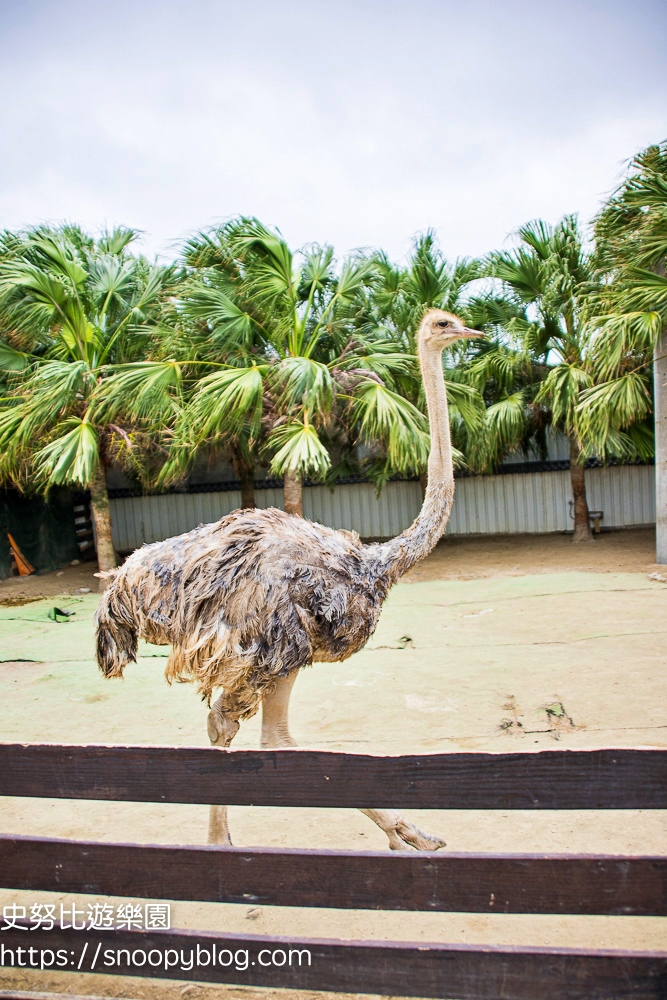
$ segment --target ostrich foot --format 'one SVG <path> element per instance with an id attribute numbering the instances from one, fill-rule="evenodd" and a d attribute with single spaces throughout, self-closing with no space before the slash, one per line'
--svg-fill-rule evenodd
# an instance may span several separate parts
<path id="1" fill-rule="evenodd" d="M 403 843 L 402 847 L 397 849 L 406 849 L 405 845 L 421 851 L 433 851 L 438 850 L 446 846 L 446 842 L 438 836 L 429 834 L 421 830 L 413 824 L 404 819 L 396 829 L 396 832 Z"/>
<path id="2" fill-rule="evenodd" d="M 209 713 L 207 721 L 207 730 L 210 742 L 214 746 L 224 748 L 229 747 L 240 727 L 240 723 L 236 720 L 217 712 L 214 707 Z"/>
<path id="3" fill-rule="evenodd" d="M 298 743 L 294 739 L 286 728 L 280 728 L 268 730 L 263 725 L 260 745 L 262 749 L 273 749 L 289 747 L 298 747 Z"/>
<path id="4" fill-rule="evenodd" d="M 438 850 L 446 846 L 445 841 L 434 835 L 427 834 L 405 819 L 402 813 L 391 810 L 360 809 L 362 813 L 367 816 L 387 834 L 390 850 L 407 850 L 414 849 L 422 851 L 433 851 Z"/>

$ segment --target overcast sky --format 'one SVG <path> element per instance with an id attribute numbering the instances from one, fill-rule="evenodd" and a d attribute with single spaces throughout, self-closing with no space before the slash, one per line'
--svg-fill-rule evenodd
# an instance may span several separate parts
<path id="1" fill-rule="evenodd" d="M 416 232 L 434 226 L 448 255 L 479 254 L 500 245 L 517 225 L 539 215 L 553 222 L 565 212 L 577 212 L 587 221 L 618 179 L 624 161 L 643 145 L 667 138 L 667 4 L 659 0 L 210 0 L 0 0 L 0 226 L 9 228 L 64 218 L 92 228 L 121 223 L 142 229 L 146 252 L 166 254 L 187 234 L 238 213 L 251 214 L 280 229 L 292 245 L 331 241 L 339 254 L 360 246 L 382 246 L 395 258 L 405 253 Z"/>

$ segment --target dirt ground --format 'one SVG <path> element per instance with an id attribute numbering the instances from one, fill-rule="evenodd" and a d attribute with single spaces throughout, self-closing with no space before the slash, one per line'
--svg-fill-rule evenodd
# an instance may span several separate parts
<path id="1" fill-rule="evenodd" d="M 629 530 L 601 532 L 591 544 L 573 544 L 571 535 L 562 533 L 543 535 L 446 536 L 438 545 L 432 554 L 412 571 L 408 579 L 420 581 L 466 579 L 562 572 L 625 572 L 650 573 L 664 568 L 655 563 L 655 538 L 653 529 L 627 529 Z"/>
<path id="2" fill-rule="evenodd" d="M 665 668 L 667 585 L 648 578 L 655 569 L 652 530 L 603 533 L 591 545 L 573 546 L 569 535 L 446 538 L 432 555 L 391 592 L 377 630 L 366 648 L 342 665 L 318 664 L 302 672 L 293 691 L 292 731 L 302 746 L 385 754 L 454 750 L 515 750 L 617 746 L 667 747 L 667 688 Z M 169 687 L 162 678 L 166 649 L 142 644 L 139 663 L 129 668 L 124 682 L 102 680 L 92 660 L 92 615 L 98 599 L 94 564 L 86 563 L 52 574 L 0 582 L 0 739 L 15 741 L 206 745 L 206 711 L 190 685 Z M 667 921 L 654 918 L 395 913 L 172 903 L 172 926 L 254 934 L 588 947 L 667 948 Z M 666 854 L 667 815 L 661 811 L 541 812 L 426 811 L 409 815 L 420 825 L 443 835 L 450 850 Z M 199 806 L 0 798 L 0 831 L 82 839 L 194 844 L 206 841 L 207 807 Z M 232 807 L 229 814 L 235 844 L 384 851 L 385 836 L 356 811 Z M 289 991 L 257 991 L 241 987 L 218 988 L 99 976 L 73 976 L 0 969 L 0 986 L 121 997 L 251 1000 L 255 993 L 287 1000 Z M 234 746 L 258 746 L 259 717 L 244 723 Z M 0 890 L 0 903 L 34 904 L 37 894 Z M 47 613 L 54 605 L 76 613 L 66 622 L 51 622 Z M 70 897 L 40 892 L 38 902 L 71 903 Z"/>
<path id="3" fill-rule="evenodd" d="M 592 544 L 574 545 L 570 534 L 521 535 L 448 536 L 441 541 L 432 554 L 404 579 L 410 581 L 469 579 L 561 572 L 623 572 L 649 573 L 667 569 L 655 563 L 655 539 L 653 529 L 628 529 L 621 531 L 606 531 L 596 536 Z M 81 587 L 98 592 L 97 563 L 76 561 L 78 565 L 66 565 L 57 573 L 38 574 L 27 577 L 14 577 L 0 581 L 0 602 L 12 598 L 79 594 Z"/>

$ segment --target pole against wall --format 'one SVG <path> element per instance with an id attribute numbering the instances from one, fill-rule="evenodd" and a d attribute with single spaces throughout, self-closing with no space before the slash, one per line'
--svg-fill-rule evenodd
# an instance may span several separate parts
<path id="1" fill-rule="evenodd" d="M 655 459 L 656 505 L 656 563 L 667 564 L 667 330 L 665 330 L 656 345 L 654 359 Z"/>
<path id="2" fill-rule="evenodd" d="M 19 576 L 25 576 L 33 574 L 36 571 L 25 557 L 11 534 L 7 533 L 11 553 Z"/>

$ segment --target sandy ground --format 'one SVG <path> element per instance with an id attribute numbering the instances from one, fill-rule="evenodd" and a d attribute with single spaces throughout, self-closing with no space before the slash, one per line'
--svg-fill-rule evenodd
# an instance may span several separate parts
<path id="1" fill-rule="evenodd" d="M 592 544 L 574 545 L 570 534 L 470 536 L 453 536 L 444 538 L 429 557 L 416 567 L 407 578 L 412 580 L 469 579 L 562 572 L 628 572 L 649 573 L 666 568 L 655 564 L 655 538 L 653 529 L 627 529 L 629 530 L 603 532 L 595 537 Z"/>
<path id="2" fill-rule="evenodd" d="M 377 631 L 366 648 L 344 664 L 315 666 L 301 672 L 292 698 L 292 730 L 302 746 L 386 754 L 446 750 L 521 750 L 562 747 L 667 746 L 665 655 L 667 585 L 647 578 L 655 568 L 651 530 L 604 533 L 592 545 L 574 546 L 567 535 L 448 538 L 390 594 Z M 166 650 L 142 644 L 140 663 L 128 669 L 124 682 L 103 681 L 92 662 L 92 615 L 98 599 L 94 564 L 86 563 L 55 574 L 0 582 L 0 738 L 5 740 L 206 745 L 206 710 L 190 686 L 167 686 L 162 675 Z M 664 949 L 667 945 L 666 920 L 633 918 L 384 913 L 227 905 L 173 903 L 172 926 L 278 935 Z M 410 814 L 420 825 L 444 835 L 449 850 L 662 853 L 667 850 L 667 816 L 662 812 L 432 812 Z M 207 808 L 196 806 L 0 798 L 0 831 L 84 839 L 194 844 L 206 841 Z M 385 850 L 385 835 L 354 810 L 231 808 L 232 836 L 236 844 L 367 850 Z M 248 998 L 256 992 L 287 997 L 287 992 L 159 984 L 137 979 L 12 972 L 0 970 L 0 986 L 128 997 Z M 234 746 L 258 746 L 259 717 L 244 724 Z M 0 902 L 35 903 L 37 894 L 0 890 Z M 54 605 L 77 612 L 68 622 L 56 624 L 47 618 Z M 72 902 L 68 898 L 40 892 L 38 902 Z M 43 594 L 45 598 L 21 605 L 16 600 Z"/>
<path id="3" fill-rule="evenodd" d="M 416 567 L 405 579 L 412 581 L 471 579 L 568 571 L 599 572 L 651 572 L 667 569 L 655 563 L 655 542 L 653 529 L 629 529 L 621 531 L 601 532 L 590 545 L 573 545 L 571 535 L 565 534 L 532 535 L 456 536 L 444 538 L 429 557 Z M 83 587 L 98 592 L 97 563 L 77 561 L 76 565 L 63 566 L 59 572 L 22 577 L 15 577 L 0 581 L 0 601 L 24 597 L 67 595 L 78 594 Z"/>

